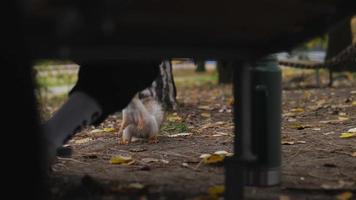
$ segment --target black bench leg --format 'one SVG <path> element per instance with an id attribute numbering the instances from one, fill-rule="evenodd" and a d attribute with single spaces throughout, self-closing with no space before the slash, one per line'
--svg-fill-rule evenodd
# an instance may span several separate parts
<path id="1" fill-rule="evenodd" d="M 235 66 L 234 71 L 234 96 L 235 100 L 234 107 L 235 138 L 234 143 L 234 156 L 226 161 L 226 199 L 230 200 L 237 199 L 244 199 L 244 193 L 243 191 L 244 185 L 257 186 L 272 186 L 280 183 L 281 149 L 280 131 L 281 123 L 281 73 L 273 56 L 259 60 L 257 63 Z"/>
<path id="2" fill-rule="evenodd" d="M 225 181 L 226 187 L 225 198 L 228 200 L 244 199 L 244 183 L 245 185 L 244 174 L 245 168 L 248 163 L 254 160 L 251 150 L 251 80 L 251 74 L 248 65 L 241 65 L 243 63 L 235 63 L 234 65 L 240 64 L 241 66 L 234 66 L 234 79 L 233 84 L 234 100 L 234 113 L 235 135 L 239 133 L 238 137 L 235 136 L 234 143 L 234 149 L 235 155 L 231 158 L 226 160 L 226 170 Z"/>

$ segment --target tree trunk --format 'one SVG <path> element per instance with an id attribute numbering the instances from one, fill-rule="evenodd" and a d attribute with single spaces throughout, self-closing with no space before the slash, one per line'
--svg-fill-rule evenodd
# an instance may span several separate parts
<path id="1" fill-rule="evenodd" d="M 232 83 L 233 77 L 233 68 L 230 62 L 223 61 L 219 61 L 217 62 L 218 78 L 218 83 L 221 84 L 227 84 Z"/>
<path id="2" fill-rule="evenodd" d="M 196 72 L 206 72 L 205 63 L 205 61 L 203 60 L 197 60 L 195 61 L 196 67 Z"/>
<path id="3" fill-rule="evenodd" d="M 164 60 L 160 65 L 160 73 L 153 83 L 152 84 L 150 88 L 145 89 L 145 90 L 140 92 L 139 96 L 142 98 L 146 96 L 151 96 L 155 98 L 158 102 L 160 102 L 165 110 L 176 110 L 177 108 L 176 93 L 176 87 L 174 81 L 173 75 L 172 66 L 171 62 L 168 60 Z"/>

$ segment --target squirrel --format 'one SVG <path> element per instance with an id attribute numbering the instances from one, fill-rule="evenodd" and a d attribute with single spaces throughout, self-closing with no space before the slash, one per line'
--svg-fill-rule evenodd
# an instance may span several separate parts
<path id="1" fill-rule="evenodd" d="M 157 135 L 159 131 L 164 118 L 164 113 L 162 105 L 152 97 L 146 97 L 142 99 L 139 98 L 138 94 L 136 94 L 126 108 L 122 112 L 123 119 L 118 134 L 119 140 L 119 144 L 130 144 L 133 137 L 142 138 L 147 138 L 149 141 L 149 143 L 158 143 Z"/>

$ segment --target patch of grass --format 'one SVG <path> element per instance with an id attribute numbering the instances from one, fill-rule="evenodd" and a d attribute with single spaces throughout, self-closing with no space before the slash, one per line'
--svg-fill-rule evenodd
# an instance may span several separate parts
<path id="1" fill-rule="evenodd" d="M 188 129 L 187 125 L 181 122 L 167 122 L 163 124 L 161 128 L 161 131 L 172 133 L 178 133 L 187 132 L 188 130 Z"/>
<path id="2" fill-rule="evenodd" d="M 194 86 L 212 85 L 216 85 L 218 82 L 218 73 L 214 70 L 215 71 L 210 71 L 197 73 L 193 70 L 178 70 L 174 72 L 174 80 L 177 87 L 186 86 Z"/>

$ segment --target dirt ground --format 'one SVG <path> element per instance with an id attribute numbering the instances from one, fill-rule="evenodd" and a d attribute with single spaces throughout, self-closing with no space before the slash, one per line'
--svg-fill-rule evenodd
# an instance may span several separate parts
<path id="1" fill-rule="evenodd" d="M 51 189 L 54 199 L 98 199 L 102 200 L 113 199 L 219 199 L 219 195 L 213 195 L 210 189 L 224 184 L 224 169 L 222 164 L 218 165 L 201 164 L 200 155 L 222 150 L 232 152 L 233 139 L 232 106 L 233 100 L 231 90 L 231 85 L 221 86 L 208 82 L 202 85 L 188 84 L 177 84 L 179 108 L 176 112 L 169 113 L 166 121 L 159 136 L 159 144 L 149 144 L 145 141 L 138 141 L 129 145 L 118 145 L 116 134 L 121 121 L 120 113 L 109 117 L 100 127 L 91 127 L 76 135 L 68 144 L 74 149 L 72 155 L 68 157 L 58 157 L 51 176 Z M 285 80 L 283 94 L 282 147 L 282 182 L 280 186 L 266 188 L 246 187 L 246 193 L 247 199 L 278 199 L 282 200 L 307 199 L 319 200 L 338 199 L 356 199 L 356 137 L 346 138 L 340 138 L 340 134 L 356 127 L 356 88 L 354 83 L 340 84 L 332 88 L 297 88 L 292 80 Z M 110 163 L 111 158 L 118 155 L 130 156 L 134 162 L 123 165 Z M 186 133 L 185 137 L 176 135 L 178 133 Z M 181 78 L 177 72 L 177 82 Z"/>

